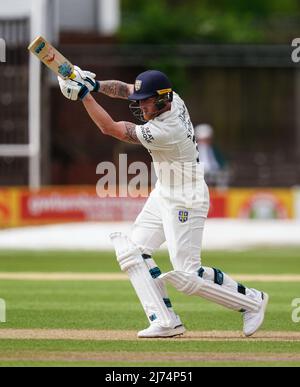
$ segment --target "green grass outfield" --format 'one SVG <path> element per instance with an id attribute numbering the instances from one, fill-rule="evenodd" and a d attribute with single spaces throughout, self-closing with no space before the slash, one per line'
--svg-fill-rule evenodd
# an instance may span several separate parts
<path id="1" fill-rule="evenodd" d="M 300 324 L 292 321 L 292 300 L 300 297 L 300 289 L 299 282 L 246 282 L 245 285 L 267 291 L 271 297 L 266 319 L 260 334 L 260 339 L 245 339 L 241 337 L 218 339 L 170 339 L 166 340 L 106 339 L 72 339 L 8 338 L 0 336 L 0 366 L 38 366 L 42 365 L 93 366 L 204 366 L 251 366 L 255 365 L 268 366 L 300 366 L 300 339 L 264 339 L 263 332 L 277 332 L 300 333 Z M 29 330 L 57 330 L 100 331 L 137 331 L 147 326 L 147 321 L 129 281 L 67 281 L 21 280 L 0 280 L 0 297 L 6 301 L 7 309 L 7 323 L 0 323 L 0 332 L 24 329 Z M 0 255 L 0 273 L 120 273 L 113 252 L 24 252 L 2 251 Z M 203 257 L 203 265 L 217 267 L 230 274 L 260 274 L 291 275 L 300 274 L 300 249 L 272 249 L 237 252 L 204 252 Z M 188 331 L 241 331 L 242 323 L 241 315 L 227 310 L 196 297 L 188 297 L 169 287 L 169 293 L 174 307 L 181 317 Z M 167 254 L 161 253 L 154 258 L 163 270 L 170 269 Z M 232 354 L 236 354 L 236 358 L 232 359 Z"/>

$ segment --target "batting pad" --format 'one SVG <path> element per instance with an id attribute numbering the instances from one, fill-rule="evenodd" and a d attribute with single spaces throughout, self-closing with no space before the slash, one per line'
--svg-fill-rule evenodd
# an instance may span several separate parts
<path id="1" fill-rule="evenodd" d="M 115 248 L 118 261 L 122 271 L 127 272 L 131 282 L 150 322 L 151 323 L 155 321 L 159 322 L 160 326 L 165 327 L 172 327 L 174 324 L 173 314 L 168 309 L 145 263 L 139 248 L 125 235 L 121 233 L 113 233 L 110 237 Z"/>
<path id="2" fill-rule="evenodd" d="M 178 290 L 188 295 L 198 295 L 210 301 L 212 301 L 230 309 L 238 311 L 245 311 L 258 312 L 260 305 L 260 303 L 255 300 L 240 293 L 232 291 L 230 288 L 213 283 L 210 281 L 204 280 L 195 274 L 178 271 L 171 271 L 160 276 L 161 279 L 171 284 Z"/>

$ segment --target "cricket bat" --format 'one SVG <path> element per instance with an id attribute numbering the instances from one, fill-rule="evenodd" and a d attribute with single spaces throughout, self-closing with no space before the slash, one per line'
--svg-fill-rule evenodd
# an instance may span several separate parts
<path id="1" fill-rule="evenodd" d="M 29 45 L 28 50 L 32 53 L 51 70 L 63 79 L 73 79 L 77 76 L 74 73 L 74 67 L 72 63 L 68 60 L 58 51 L 45 39 L 41 36 L 39 36 Z"/>

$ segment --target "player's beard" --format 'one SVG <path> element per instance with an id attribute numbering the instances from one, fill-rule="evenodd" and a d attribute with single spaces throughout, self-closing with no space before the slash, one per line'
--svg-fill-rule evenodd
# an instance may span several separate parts
<path id="1" fill-rule="evenodd" d="M 153 115 L 149 115 L 149 114 L 143 112 L 143 114 L 144 120 L 148 122 L 149 121 L 153 119 L 154 118 Z"/>
<path id="2" fill-rule="evenodd" d="M 147 120 L 147 122 L 154 119 L 155 118 L 160 114 L 161 110 L 160 110 L 156 108 L 156 111 L 149 112 L 147 108 L 146 109 L 141 108 L 142 114 L 143 112 L 143 116 L 145 120 L 146 122 Z"/>
<path id="3" fill-rule="evenodd" d="M 145 123 L 154 119 L 162 113 L 162 110 L 159 110 L 157 107 L 155 111 L 149 111 L 144 105 L 143 109 L 140 104 L 140 102 L 134 101 L 129 105 L 129 107 L 134 116 L 140 121 L 144 123 Z M 153 108 L 155 106 L 154 104 Z"/>

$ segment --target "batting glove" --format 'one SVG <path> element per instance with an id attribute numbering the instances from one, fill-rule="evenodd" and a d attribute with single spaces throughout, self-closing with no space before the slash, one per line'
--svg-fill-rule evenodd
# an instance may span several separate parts
<path id="1" fill-rule="evenodd" d="M 84 85 L 88 88 L 89 92 L 98 92 L 100 88 L 100 83 L 95 79 L 97 75 L 91 72 L 81 70 L 78 66 L 74 66 L 74 72 L 76 76 L 74 80 Z"/>
<path id="2" fill-rule="evenodd" d="M 81 83 L 76 81 L 70 80 L 64 80 L 59 77 L 58 78 L 58 79 L 61 91 L 64 96 L 68 99 L 73 101 L 82 100 L 88 95 L 90 91 L 89 91 L 88 87 Z"/>

